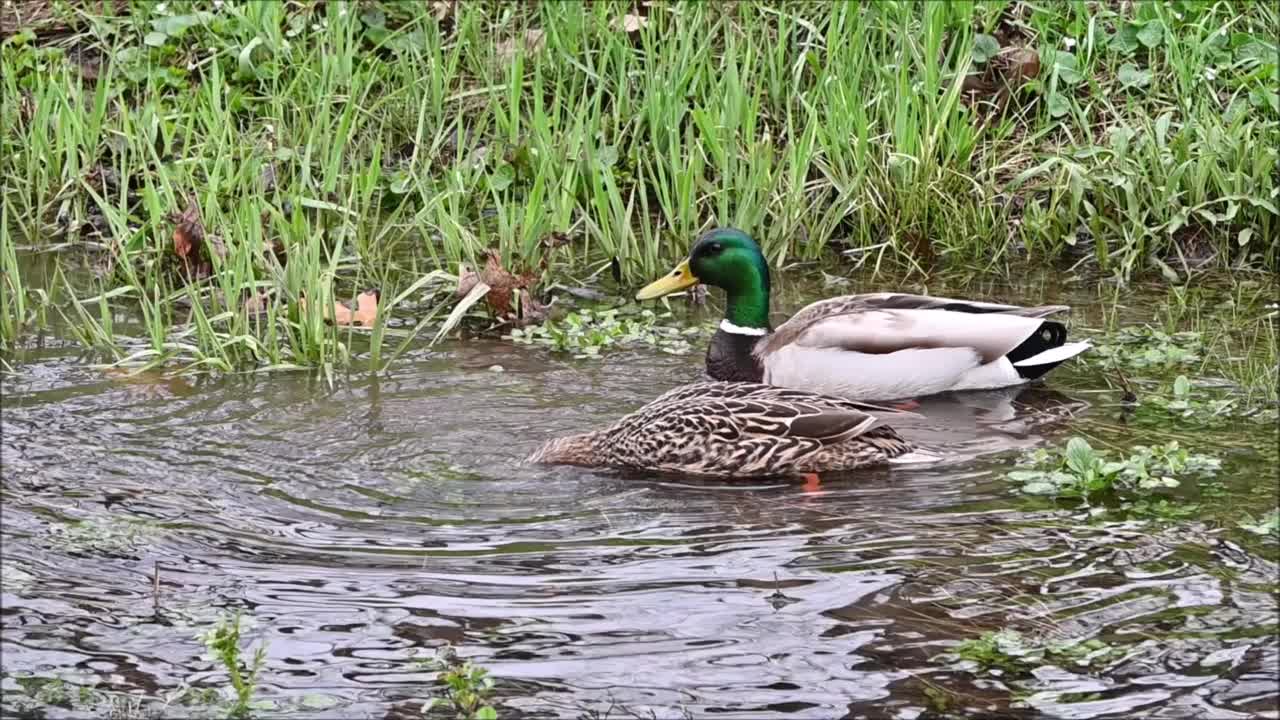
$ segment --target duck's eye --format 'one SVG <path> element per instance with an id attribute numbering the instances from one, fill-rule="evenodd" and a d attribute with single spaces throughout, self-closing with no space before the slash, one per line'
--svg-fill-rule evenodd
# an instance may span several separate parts
<path id="1" fill-rule="evenodd" d="M 722 252 L 724 248 L 721 243 L 716 242 L 709 245 L 708 251 L 714 254 Z"/>

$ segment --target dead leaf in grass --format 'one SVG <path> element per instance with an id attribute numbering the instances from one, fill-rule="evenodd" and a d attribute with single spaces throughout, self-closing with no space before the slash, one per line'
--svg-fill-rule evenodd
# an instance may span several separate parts
<path id="1" fill-rule="evenodd" d="M 354 311 L 341 302 L 334 302 L 331 310 L 326 308 L 323 314 L 324 320 L 332 322 L 336 325 L 349 325 L 358 324 L 364 327 L 373 327 L 378 313 L 378 302 L 380 298 L 380 289 L 370 289 L 360 294 L 356 299 L 357 306 Z M 301 312 L 305 312 L 307 306 L 305 297 L 300 297 L 298 303 Z"/>
<path id="2" fill-rule="evenodd" d="M 537 274 L 531 271 L 518 274 L 513 273 L 504 266 L 497 251 L 489 250 L 486 254 L 486 265 L 478 272 L 464 265 L 459 268 L 458 283 L 455 293 L 457 298 L 465 298 L 471 295 L 477 286 L 484 285 L 487 289 L 483 297 L 492 315 L 497 319 L 522 324 L 529 322 L 539 322 L 546 317 L 546 308 L 533 297 L 533 288 L 537 280 Z"/>
<path id="3" fill-rule="evenodd" d="M 477 272 L 462 264 L 459 272 L 457 289 L 455 293 L 456 297 L 461 298 L 469 294 L 472 290 L 480 281 L 480 277 Z"/>
<path id="4" fill-rule="evenodd" d="M 372 327 L 375 323 L 378 312 L 378 302 L 380 298 L 380 291 L 376 289 L 371 289 L 360 294 L 357 298 L 357 307 L 353 315 L 356 322 L 366 327 Z"/>
<path id="5" fill-rule="evenodd" d="M 638 33 L 647 26 L 648 19 L 646 16 L 629 13 L 614 21 L 614 28 L 630 34 Z"/>
<path id="6" fill-rule="evenodd" d="M 160 368 L 133 369 L 126 367 L 108 367 L 103 370 L 103 374 L 111 380 L 131 387 L 130 392 L 146 397 L 154 398 L 187 396 L 193 393 L 194 389 L 186 379 L 180 376 L 167 373 Z"/>
<path id="7" fill-rule="evenodd" d="M 431 5 L 431 11 L 437 22 L 442 22 L 453 17 L 456 12 L 457 4 L 457 0 L 435 0 Z"/>
<path id="8" fill-rule="evenodd" d="M 1032 48 L 1007 48 L 1001 52 L 1000 59 L 1005 69 L 1004 74 L 1007 82 L 1012 86 L 1017 87 L 1037 77 L 1041 69 L 1039 54 Z"/>
<path id="9" fill-rule="evenodd" d="M 531 29 L 526 31 L 522 37 L 504 40 L 496 45 L 496 52 L 498 59 L 505 63 L 509 62 L 515 56 L 518 49 L 523 46 L 526 55 L 532 55 L 541 50 L 545 44 L 545 31 L 538 29 Z"/>
<path id="10" fill-rule="evenodd" d="M 270 193 L 276 189 L 277 183 L 277 173 L 275 164 L 269 161 L 263 168 L 261 172 L 261 180 L 263 184 L 263 189 L 264 193 Z"/>
<path id="11" fill-rule="evenodd" d="M 189 199 L 187 207 L 182 213 L 171 213 L 166 219 L 176 224 L 173 236 L 175 254 L 185 261 L 194 261 L 198 259 L 205 232 L 201 219 L 199 206 L 194 199 Z"/>
<path id="12" fill-rule="evenodd" d="M 504 267 L 497 251 L 491 249 L 487 254 L 486 266 L 480 274 L 480 279 L 491 288 L 485 299 L 495 316 L 502 319 L 516 317 L 512 307 L 512 297 L 515 290 L 529 288 L 535 280 L 533 273 L 525 273 L 517 276 Z"/>
<path id="13" fill-rule="evenodd" d="M 543 238 L 541 242 L 546 249 L 552 250 L 569 244 L 570 238 L 568 234 L 560 231 L 553 231 Z"/>
<path id="14" fill-rule="evenodd" d="M 251 295 L 242 301 L 242 306 L 246 313 L 251 314 L 259 314 L 270 309 L 271 302 L 271 298 L 268 290 L 264 289 L 255 294 Z"/>
<path id="15" fill-rule="evenodd" d="M 548 306 L 539 302 L 528 289 L 522 288 L 518 292 L 520 317 L 515 321 L 517 325 L 522 327 L 526 325 L 543 323 L 548 314 Z"/>

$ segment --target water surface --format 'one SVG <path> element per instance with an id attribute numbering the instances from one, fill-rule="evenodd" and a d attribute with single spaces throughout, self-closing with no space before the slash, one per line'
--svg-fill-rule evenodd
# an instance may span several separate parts
<path id="1" fill-rule="evenodd" d="M 825 481 L 817 493 L 791 483 L 685 483 L 575 468 L 526 467 L 519 461 L 549 436 L 599 427 L 701 372 L 701 358 L 635 350 L 581 362 L 494 339 L 421 348 L 385 372 L 340 375 L 332 387 L 310 374 L 174 377 L 152 372 L 132 377 L 89 367 L 58 341 L 23 354 L 3 382 L 3 666 L 6 709 L 21 708 L 18 676 L 60 677 L 79 685 L 155 699 L 185 684 L 220 687 L 226 683 L 197 636 L 231 609 L 245 610 L 247 643 L 268 647 L 260 696 L 275 705 L 261 716 L 413 718 L 433 676 L 412 662 L 447 642 L 498 677 L 501 715 L 655 717 L 916 717 L 944 706 L 949 713 L 1071 717 L 1277 717 L 1276 552 L 1210 520 L 1090 522 L 1086 512 L 1019 497 L 1002 475 L 1023 448 L 1059 443 L 1081 431 L 1118 446 L 1165 439 L 1120 423 L 1118 400 L 1093 367 L 1080 361 L 1053 373 L 1048 387 L 934 400 L 904 433 L 943 452 L 936 464 L 873 470 Z M 958 642 L 1006 627 L 1103 640 L 1126 651 L 1099 669 L 1043 666 L 1025 679 L 973 674 L 942 656 Z M 1201 437 L 1200 448 L 1224 456 L 1232 502 L 1272 503 L 1274 429 L 1241 420 Z M 1077 297 L 1076 324 L 1102 324 L 1095 298 Z M 101 708 L 45 707 L 50 717 L 97 717 Z M 985 297 L 1040 303 L 1045 293 L 1006 290 Z M 823 291 L 810 288 L 786 301 L 790 309 Z M 173 705 L 166 715 L 199 714 L 200 709 Z M 1131 321 L 1154 306 L 1134 301 Z"/>

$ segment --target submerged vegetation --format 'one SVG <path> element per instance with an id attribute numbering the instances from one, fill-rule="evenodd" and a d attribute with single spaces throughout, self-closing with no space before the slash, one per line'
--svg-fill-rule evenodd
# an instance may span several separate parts
<path id="1" fill-rule="evenodd" d="M 982 672 L 994 670 L 1009 674 L 1024 674 L 1048 661 L 1070 667 L 1086 668 L 1104 664 L 1107 660 L 1114 659 L 1121 651 L 1095 638 L 1083 641 L 1054 641 L 1027 636 L 1015 630 L 1006 629 L 984 633 L 979 637 L 961 642 L 955 649 L 954 654 L 958 659 L 972 663 Z"/>
<path id="2" fill-rule="evenodd" d="M 1156 447 L 1136 446 L 1128 456 L 1113 460 L 1104 452 L 1096 451 L 1084 438 L 1072 437 L 1063 450 L 1038 449 L 1028 454 L 1015 470 L 1008 474 L 1009 479 L 1021 484 L 1021 491 L 1030 495 L 1045 495 L 1062 498 L 1077 498 L 1086 503 L 1112 499 L 1124 501 L 1145 500 L 1160 492 L 1180 488 L 1185 480 L 1215 475 L 1221 467 L 1221 461 L 1215 457 L 1189 452 L 1175 441 Z"/>
<path id="3" fill-rule="evenodd" d="M 614 347 L 649 346 L 671 354 L 685 354 L 701 350 L 690 343 L 705 340 L 711 335 L 710 327 L 682 327 L 673 323 L 671 312 L 658 313 L 633 306 L 624 306 L 619 308 L 601 309 L 583 309 L 526 329 L 513 329 L 508 337 L 515 343 L 544 346 L 556 351 L 571 353 L 575 359 L 598 357 L 603 349 Z"/>
<path id="4" fill-rule="evenodd" d="M 438 651 L 435 657 L 418 661 L 419 665 L 436 673 L 436 683 L 441 686 L 441 695 L 428 699 L 421 707 L 422 713 L 428 717 L 454 717 L 460 720 L 495 720 L 499 717 L 496 708 L 490 704 L 495 685 L 493 678 L 489 676 L 488 670 L 469 661 L 459 660 L 452 647 L 446 646 Z"/>
<path id="5" fill-rule="evenodd" d="M 230 617 L 222 619 L 217 625 L 201 637 L 210 653 L 227 674 L 233 696 L 227 712 L 228 718 L 240 718 L 248 716 L 252 708 L 260 674 L 265 664 L 266 646 L 260 643 L 251 661 L 243 660 L 240 640 L 241 626 L 241 615 L 237 613 Z"/>
<path id="6" fill-rule="evenodd" d="M 181 364 L 210 370 L 340 366 L 367 352 L 377 365 L 384 340 L 402 344 L 445 315 L 452 298 L 422 292 L 466 263 L 477 267 L 491 249 L 519 283 L 533 304 L 554 278 L 592 277 L 611 264 L 618 282 L 629 287 L 667 268 L 697 231 L 714 224 L 740 226 L 760 240 L 772 265 L 813 260 L 924 271 L 964 265 L 994 272 L 1025 262 L 1070 264 L 1077 273 L 1118 279 L 1153 271 L 1183 283 L 1207 268 L 1275 269 L 1277 265 L 1277 11 L 1271 3 L 1137 2 L 771 3 L 423 3 L 51 2 L 15 7 L 0 53 L 6 126 L 0 144 L 5 225 L 0 234 L 5 290 L 0 306 L 0 342 L 14 348 L 26 329 L 63 318 L 81 341 L 128 365 Z M 328 310 L 374 286 L 383 292 L 372 322 L 345 325 Z M 55 269 L 37 281 L 23 257 L 53 252 Z"/>

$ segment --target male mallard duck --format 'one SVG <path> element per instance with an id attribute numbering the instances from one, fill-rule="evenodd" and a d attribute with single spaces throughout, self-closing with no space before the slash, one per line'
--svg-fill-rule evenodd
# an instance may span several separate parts
<path id="1" fill-rule="evenodd" d="M 531 462 L 634 469 L 704 477 L 743 478 L 797 475 L 841 471 L 882 463 L 912 451 L 908 443 L 866 410 L 885 410 L 815 393 L 748 382 L 701 382 L 671 390 L 604 430 L 552 439 L 527 459 Z"/>
<path id="2" fill-rule="evenodd" d="M 738 229 L 715 229 L 700 236 L 686 259 L 667 275 L 643 288 L 636 297 L 641 300 L 660 297 L 702 282 L 727 291 L 727 312 L 712 340 L 706 356 L 707 373 L 714 379 L 752 381 L 849 398 L 885 401 L 959 390 L 990 389 L 1018 385 L 1039 377 L 1090 347 L 1086 342 L 1066 343 L 1066 326 L 1043 318 L 1070 308 L 1063 305 L 1024 307 L 904 294 L 886 293 L 841 296 L 812 303 L 774 330 L 769 321 L 770 280 L 768 266 L 757 243 Z"/>

